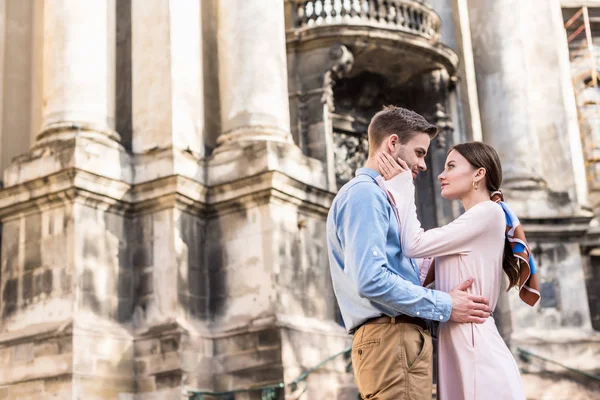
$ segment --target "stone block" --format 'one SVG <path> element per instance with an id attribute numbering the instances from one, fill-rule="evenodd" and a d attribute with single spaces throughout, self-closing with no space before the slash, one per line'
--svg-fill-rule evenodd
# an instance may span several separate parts
<path id="1" fill-rule="evenodd" d="M 42 265 L 42 257 L 41 241 L 27 241 L 24 248 L 25 255 L 24 259 L 24 270 L 29 271 L 39 267 Z"/>
<path id="2" fill-rule="evenodd" d="M 69 236 L 61 234 L 59 235 L 53 235 L 42 240 L 42 265 L 49 266 L 68 267 L 69 254 L 68 250 Z"/>
<path id="3" fill-rule="evenodd" d="M 23 344 L 17 345 L 13 347 L 13 353 L 12 357 L 13 363 L 20 363 L 29 362 L 34 359 L 34 348 L 33 343 L 27 343 Z"/>
<path id="4" fill-rule="evenodd" d="M 6 245 L 2 244 L 2 273 L 7 275 L 7 277 L 11 276 L 15 276 L 19 271 L 19 244 L 15 243 L 10 245 Z M 4 234 L 3 232 L 2 240 L 4 241 Z"/>
<path id="5" fill-rule="evenodd" d="M 44 390 L 44 385 L 43 381 L 39 380 L 32 381 L 21 383 L 17 383 L 9 386 L 9 399 L 18 399 L 25 398 L 25 396 L 29 396 L 34 394 L 41 397 Z"/>
<path id="6" fill-rule="evenodd" d="M 134 353 L 136 357 L 141 356 L 141 357 L 160 353 L 161 346 L 159 339 L 153 338 L 148 339 L 139 339 L 135 340 L 134 345 Z"/>
<path id="7" fill-rule="evenodd" d="M 223 338 L 214 338 L 214 355 L 231 354 L 258 348 L 258 334 L 254 332 L 246 333 Z"/>
<path id="8" fill-rule="evenodd" d="M 210 318 L 210 313 L 208 307 L 208 302 L 209 302 L 207 297 L 201 297 L 185 294 L 179 294 L 179 298 L 182 305 L 186 311 L 186 315 L 202 320 L 206 320 Z"/>
<path id="9" fill-rule="evenodd" d="M 153 275 L 151 270 L 146 270 L 148 271 L 139 272 L 136 276 L 135 293 L 135 297 L 138 298 L 143 296 L 148 295 L 153 293 Z"/>
<path id="10" fill-rule="evenodd" d="M 209 291 L 208 279 L 208 275 L 206 271 L 202 268 L 198 268 L 190 266 L 187 272 L 187 284 L 185 288 L 188 290 L 191 295 L 199 297 L 208 297 Z"/>
<path id="11" fill-rule="evenodd" d="M 181 369 L 181 358 L 179 352 L 169 352 L 171 353 L 153 355 L 146 358 L 147 364 L 147 374 L 154 375 L 168 371 L 179 370 Z"/>
<path id="12" fill-rule="evenodd" d="M 116 295 L 121 298 L 128 298 L 133 299 L 133 275 L 132 271 L 124 269 L 120 269 L 118 273 L 117 284 L 117 291 Z"/>
<path id="13" fill-rule="evenodd" d="M 38 212 L 33 214 L 29 215 L 25 218 L 25 242 L 40 242 L 42 235 L 42 214 Z"/>
<path id="14" fill-rule="evenodd" d="M 72 275 L 68 272 L 66 268 L 65 268 L 61 270 L 60 275 L 60 288 L 63 293 L 67 293 L 71 292 L 72 288 L 71 286 L 72 284 Z"/>
<path id="15" fill-rule="evenodd" d="M 34 357 L 48 356 L 53 355 L 59 354 L 59 346 L 56 341 L 46 340 L 48 341 L 36 342 L 33 348 Z"/>
<path id="16" fill-rule="evenodd" d="M 16 305 L 18 300 L 18 279 L 14 278 L 6 280 L 6 281 L 2 290 L 2 302 L 4 306 L 3 316 L 6 316 L 11 313 L 8 309 L 7 305 Z"/>
<path id="17" fill-rule="evenodd" d="M 170 388 L 174 388 L 181 385 L 182 377 L 182 371 L 171 371 L 169 372 L 161 373 L 156 375 L 155 378 L 156 390 L 162 390 Z"/>
<path id="18" fill-rule="evenodd" d="M 34 286 L 33 295 L 38 296 L 42 294 L 48 295 L 52 292 L 53 282 L 53 277 L 52 270 L 46 269 L 45 271 L 38 273 L 34 274 Z"/>
<path id="19" fill-rule="evenodd" d="M 132 267 L 137 268 L 152 266 L 154 261 L 153 259 L 154 243 L 150 241 L 136 246 L 132 248 Z"/>
<path id="20" fill-rule="evenodd" d="M 29 272 L 24 274 L 22 278 L 22 297 L 24 305 L 30 304 L 33 300 L 34 293 L 33 286 L 33 273 Z"/>
<path id="21" fill-rule="evenodd" d="M 136 392 L 139 393 L 155 392 L 157 388 L 154 375 L 150 377 L 144 378 L 138 378 L 136 381 Z"/>
<path id="22" fill-rule="evenodd" d="M 147 375 L 148 371 L 148 363 L 149 361 L 145 359 L 137 359 L 134 364 L 134 368 L 136 376 L 143 376 Z"/>
<path id="23" fill-rule="evenodd" d="M 9 365 L 11 364 L 12 360 L 13 349 L 12 348 L 8 348 L 4 347 L 6 348 L 0 348 L 0 365 L 4 366 Z"/>
<path id="24" fill-rule="evenodd" d="M 115 318 L 120 322 L 126 322 L 131 320 L 133 316 L 133 299 L 130 297 L 126 298 L 118 298 L 118 303 L 117 312 Z"/>
<path id="25" fill-rule="evenodd" d="M 258 348 L 273 347 L 281 347 L 281 334 L 279 329 L 268 329 L 270 330 L 265 330 L 258 332 Z"/>
<path id="26" fill-rule="evenodd" d="M 57 341 L 58 349 L 61 354 L 65 354 L 72 353 L 73 351 L 73 340 L 72 336 L 63 336 L 65 337 L 60 337 Z"/>
<path id="27" fill-rule="evenodd" d="M 44 380 L 44 391 L 46 395 L 50 398 L 60 399 L 65 398 L 69 398 L 72 394 L 73 385 L 72 380 L 73 379 L 71 375 L 61 377 L 48 379 Z"/>
<path id="28" fill-rule="evenodd" d="M 169 337 L 165 337 L 160 339 L 160 350 L 162 354 L 166 354 L 166 353 L 178 351 L 179 347 L 180 337 L 178 336 L 171 336 Z"/>
<path id="29" fill-rule="evenodd" d="M 238 371 L 242 371 L 250 368 L 252 369 L 267 365 L 280 364 L 282 359 L 280 349 L 270 349 L 261 351 L 257 350 L 249 351 L 244 353 L 240 353 L 222 356 L 218 356 L 215 361 L 220 367 L 220 371 L 228 373 Z"/>

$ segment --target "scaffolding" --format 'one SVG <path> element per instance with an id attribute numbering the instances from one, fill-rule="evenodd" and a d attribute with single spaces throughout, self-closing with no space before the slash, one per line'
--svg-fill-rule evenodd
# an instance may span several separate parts
<path id="1" fill-rule="evenodd" d="M 586 6 L 582 6 L 564 24 L 567 35 L 571 65 L 573 73 L 573 84 L 578 105 L 579 123 L 589 189 L 595 192 L 600 190 L 600 140 L 598 140 L 600 129 L 600 103 L 598 96 L 589 97 L 587 93 L 598 90 L 598 66 L 593 41 L 592 22 L 600 22 L 600 18 L 590 18 L 590 9 Z"/>
<path id="2" fill-rule="evenodd" d="M 594 49 L 589 12 L 588 6 L 582 6 L 565 24 L 565 28 L 569 33 L 569 29 L 574 29 L 574 31 L 568 35 L 567 41 L 570 46 L 577 40 L 581 33 L 585 33 L 585 40 L 582 40 L 580 45 L 575 50 L 570 52 L 571 60 L 582 57 L 589 60 L 590 68 L 591 83 L 594 87 L 598 87 L 598 74 Z M 576 22 L 580 24 L 579 26 L 575 27 Z"/>

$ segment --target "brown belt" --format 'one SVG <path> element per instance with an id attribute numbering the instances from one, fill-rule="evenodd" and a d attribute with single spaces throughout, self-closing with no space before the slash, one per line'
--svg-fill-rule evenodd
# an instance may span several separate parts
<path id="1" fill-rule="evenodd" d="M 362 325 L 373 324 L 380 324 L 403 323 L 408 323 L 420 326 L 420 327 L 426 331 L 428 330 L 428 326 L 425 320 L 419 318 L 406 315 L 400 315 L 395 317 L 383 316 L 372 318 L 367 320 L 357 327 L 355 331 Z"/>

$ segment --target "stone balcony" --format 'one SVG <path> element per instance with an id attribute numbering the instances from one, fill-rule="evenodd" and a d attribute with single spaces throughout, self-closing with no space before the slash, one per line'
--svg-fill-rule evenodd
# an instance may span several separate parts
<path id="1" fill-rule="evenodd" d="M 328 26 L 362 26 L 405 33 L 417 36 L 431 42 L 439 41 L 441 20 L 432 8 L 420 1 L 410 0 L 298 0 L 292 2 L 295 15 L 294 26 L 298 29 L 307 29 Z"/>
<path id="2" fill-rule="evenodd" d="M 397 75 L 393 80 L 397 82 L 405 82 L 424 72 L 441 68 L 447 70 L 450 76 L 454 74 L 458 60 L 455 53 L 440 43 L 441 19 L 431 7 L 423 1 L 411 0 L 286 0 L 286 30 L 288 51 L 304 52 L 339 44 L 348 47 L 355 55 L 354 71 L 367 70 L 390 77 Z"/>

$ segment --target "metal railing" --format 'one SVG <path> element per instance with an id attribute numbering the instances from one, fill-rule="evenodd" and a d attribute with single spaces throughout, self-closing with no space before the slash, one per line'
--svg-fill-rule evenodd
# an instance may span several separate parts
<path id="1" fill-rule="evenodd" d="M 569 371 L 592 379 L 596 381 L 600 381 L 600 376 L 589 373 L 575 368 L 569 367 L 557 361 L 538 355 L 527 350 L 520 348 L 516 348 L 522 361 L 529 363 L 531 358 L 536 358 L 543 361 L 559 366 Z"/>
<path id="2" fill-rule="evenodd" d="M 294 23 L 294 28 L 308 28 L 329 25 L 361 25 L 406 32 L 431 40 L 439 40 L 441 22 L 439 17 L 432 8 L 422 2 L 413 0 L 293 0 L 295 14 Z"/>
<path id="3" fill-rule="evenodd" d="M 273 400 L 276 398 L 278 390 L 284 390 L 288 385 L 291 391 L 296 391 L 301 383 L 305 382 L 308 377 L 314 372 L 318 370 L 332 360 L 342 355 L 349 355 L 352 348 L 350 347 L 328 357 L 313 367 L 305 371 L 293 381 L 286 385 L 284 382 L 236 390 L 220 392 L 214 392 L 195 390 L 190 390 L 187 397 L 191 400 L 205 400 L 217 398 L 224 400 L 233 400 L 236 393 L 253 393 L 260 392 L 261 396 L 261 400 Z M 352 364 L 348 364 L 345 371 L 349 372 Z"/>

